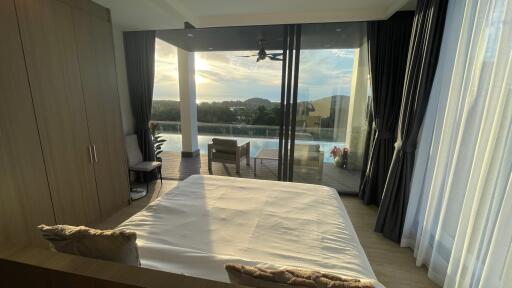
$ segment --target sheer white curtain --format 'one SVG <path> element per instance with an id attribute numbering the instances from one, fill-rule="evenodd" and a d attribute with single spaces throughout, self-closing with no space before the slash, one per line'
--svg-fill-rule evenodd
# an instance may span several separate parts
<path id="1" fill-rule="evenodd" d="M 413 248 L 419 265 L 426 264 L 429 268 L 429 278 L 446 287 L 510 287 L 512 280 L 512 76 L 512 0 L 450 0 L 438 68 L 419 142 L 411 192 L 401 245 Z"/>

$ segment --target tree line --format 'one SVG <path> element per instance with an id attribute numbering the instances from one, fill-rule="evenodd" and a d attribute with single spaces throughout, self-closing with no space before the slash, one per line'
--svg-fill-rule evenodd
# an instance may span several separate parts
<path id="1" fill-rule="evenodd" d="M 198 122 L 212 123 L 233 124 L 261 125 L 278 126 L 280 112 L 279 103 L 274 103 L 261 99 L 263 101 L 235 101 L 213 102 L 203 102 L 198 104 L 197 109 L 197 116 Z M 158 121 L 180 121 L 180 105 L 179 101 L 165 100 L 154 100 L 152 110 L 151 120 Z"/>

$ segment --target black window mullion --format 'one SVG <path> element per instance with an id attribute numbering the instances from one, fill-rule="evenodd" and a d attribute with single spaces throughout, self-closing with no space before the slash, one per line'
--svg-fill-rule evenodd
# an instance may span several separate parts
<path id="1" fill-rule="evenodd" d="M 294 157 L 295 135 L 296 125 L 297 103 L 298 88 L 299 72 L 300 59 L 301 37 L 301 24 L 297 24 L 295 30 L 295 56 L 293 80 L 293 95 L 291 111 L 291 121 L 290 125 L 291 129 L 290 136 L 289 166 L 289 173 L 288 181 L 293 181 Z"/>
<path id="2" fill-rule="evenodd" d="M 286 87 L 285 112 L 284 117 L 284 132 L 283 155 L 283 160 L 282 181 L 288 181 L 289 169 L 289 153 L 288 155 L 289 149 L 290 123 L 290 117 L 291 111 L 290 107 L 291 101 L 292 79 L 293 59 L 294 55 L 293 54 L 294 49 L 295 25 L 289 25 L 288 34 L 288 52 L 287 71 L 286 80 L 287 78 Z"/>
<path id="3" fill-rule="evenodd" d="M 279 140 L 278 175 L 276 180 L 281 181 L 282 179 L 283 169 L 283 138 L 284 134 L 285 104 L 286 91 L 287 63 L 288 38 L 288 25 L 283 25 L 283 45 L 282 52 L 283 50 L 282 73 L 281 91 L 280 112 Z"/>

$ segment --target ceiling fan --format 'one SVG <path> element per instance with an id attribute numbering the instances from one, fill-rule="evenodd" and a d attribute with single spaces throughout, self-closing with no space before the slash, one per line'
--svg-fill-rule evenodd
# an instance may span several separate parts
<path id="1" fill-rule="evenodd" d="M 252 57 L 257 57 L 255 62 L 258 62 L 267 59 L 274 61 L 283 61 L 282 57 L 283 53 L 267 53 L 264 47 L 264 43 L 265 41 L 266 40 L 262 39 L 258 41 L 259 50 L 257 54 L 250 55 L 238 56 L 239 57 L 247 57 L 245 58 Z"/>

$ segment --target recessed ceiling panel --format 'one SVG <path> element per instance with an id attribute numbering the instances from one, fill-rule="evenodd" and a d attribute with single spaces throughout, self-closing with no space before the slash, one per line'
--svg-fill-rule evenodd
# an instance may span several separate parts
<path id="1" fill-rule="evenodd" d="M 92 0 L 111 9 L 113 22 L 124 30 L 155 30 L 183 28 L 183 21 L 188 21 L 198 28 L 213 27 L 307 23 L 352 22 L 357 21 L 382 20 L 386 19 L 400 9 L 414 9 L 416 0 L 280 0 L 186 0 Z"/>
<path id="2" fill-rule="evenodd" d="M 182 49 L 195 52 L 214 51 L 243 51 L 258 50 L 260 41 L 266 50 L 282 50 L 283 44 L 283 25 L 268 25 L 266 26 L 226 27 L 218 28 L 184 29 L 161 30 L 156 33 L 158 38 Z M 308 24 L 302 25 L 302 42 L 301 49 L 324 49 L 347 48 L 355 48 L 359 47 L 364 36 L 366 22 L 354 22 L 352 23 L 330 23 Z"/>

